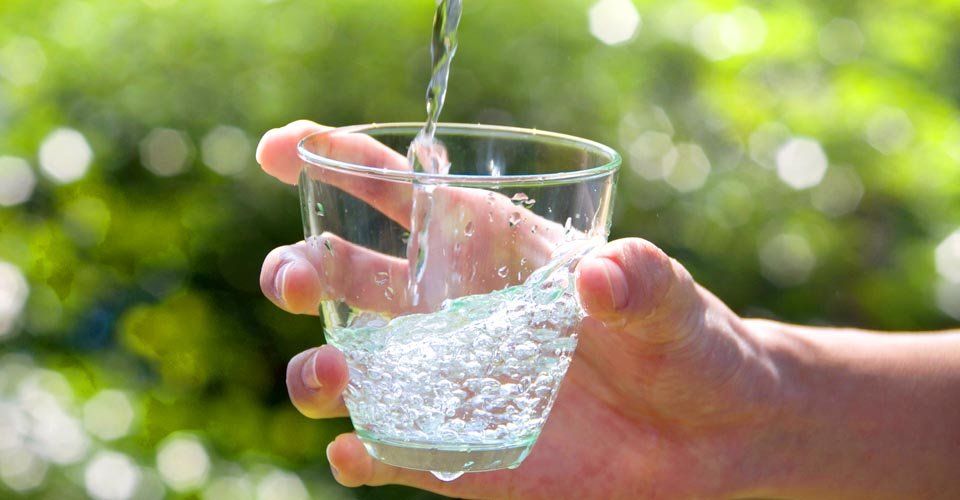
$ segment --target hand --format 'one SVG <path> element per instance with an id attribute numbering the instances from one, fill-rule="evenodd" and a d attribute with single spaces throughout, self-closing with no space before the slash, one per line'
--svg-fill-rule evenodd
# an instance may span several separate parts
<path id="1" fill-rule="evenodd" d="M 326 450 L 337 480 L 345 486 L 402 484 L 461 497 L 583 498 L 592 497 L 664 498 L 729 496 L 753 485 L 751 462 L 768 426 L 778 418 L 780 377 L 758 334 L 692 279 L 684 268 L 650 243 L 639 239 L 626 239 L 607 244 L 579 263 L 576 285 L 587 314 L 577 351 L 550 417 L 532 453 L 518 469 L 469 474 L 447 484 L 427 473 L 396 468 L 371 459 L 353 433 L 340 436 Z M 264 294 L 278 305 L 293 313 L 314 313 L 321 298 L 344 297 L 365 307 L 410 307 L 401 299 L 398 306 L 382 304 L 382 292 L 370 293 L 336 270 L 344 268 L 302 242 L 273 251 L 265 261 L 260 279 Z M 293 404 L 309 418 L 346 417 L 340 393 L 348 382 L 344 355 L 329 345 L 299 353 L 288 365 L 287 384 Z M 265 134 L 256 156 L 266 172 L 285 182 L 295 183 L 301 166 L 295 150 L 299 138 L 325 128 L 302 120 Z M 329 236 L 337 248 L 335 259 L 349 259 L 352 274 L 388 267 L 397 283 L 406 283 L 406 261 L 380 255 Z M 451 190 L 439 198 L 452 210 L 468 210 L 470 218 L 487 211 L 486 191 Z M 400 222 L 409 211 L 410 194 L 385 195 L 374 185 L 340 187 L 374 200 L 391 199 L 383 211 Z M 545 236 L 520 231 L 516 261 L 529 258 L 538 263 L 550 246 Z M 405 168 L 371 141 L 336 146 L 391 168 Z M 508 199 L 497 200 L 498 218 L 516 208 Z M 472 238 L 481 243 L 493 238 Z"/>

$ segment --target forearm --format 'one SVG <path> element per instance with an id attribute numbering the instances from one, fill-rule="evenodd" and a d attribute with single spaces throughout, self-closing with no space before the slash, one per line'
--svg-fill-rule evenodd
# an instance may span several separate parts
<path id="1" fill-rule="evenodd" d="M 805 328 L 769 322 L 751 321 L 751 326 L 764 338 L 781 376 L 783 408 L 779 419 L 761 439 L 759 456 L 770 457 L 759 464 L 762 480 L 756 493 L 785 497 L 826 498 L 960 498 L 960 334 L 889 335 L 847 330 Z"/>

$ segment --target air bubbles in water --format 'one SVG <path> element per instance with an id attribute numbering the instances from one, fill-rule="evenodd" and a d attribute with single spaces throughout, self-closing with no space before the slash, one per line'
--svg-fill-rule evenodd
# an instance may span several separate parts
<path id="1" fill-rule="evenodd" d="M 488 192 L 487 199 L 488 204 L 494 204 L 495 198 L 495 196 L 493 192 Z"/>
<path id="2" fill-rule="evenodd" d="M 316 202 L 316 212 L 318 216 L 323 217 L 325 216 L 325 209 L 323 205 L 323 204 L 318 202 L 317 204 Z"/>
<path id="3" fill-rule="evenodd" d="M 525 202 L 529 199 L 527 195 L 526 194 L 521 192 L 522 193 L 517 193 L 511 197 L 511 201 L 513 201 L 515 205 L 519 205 Z"/>
<path id="4" fill-rule="evenodd" d="M 386 272 L 377 272 L 374 279 L 377 285 L 385 285 L 389 280 L 389 274 Z"/>
<path id="5" fill-rule="evenodd" d="M 569 217 L 565 220 L 564 229 L 565 234 L 569 234 L 571 232 L 572 228 L 572 219 Z"/>
<path id="6" fill-rule="evenodd" d="M 471 221 L 466 224 L 464 231 L 464 234 L 468 237 L 472 236 L 474 234 L 475 230 L 474 223 Z"/>
<path id="7" fill-rule="evenodd" d="M 325 239 L 324 238 L 323 244 L 326 249 L 329 253 L 330 255 L 334 255 L 334 251 L 332 246 L 329 240 Z"/>
<path id="8" fill-rule="evenodd" d="M 431 471 L 431 474 L 440 480 L 447 482 L 452 481 L 462 476 L 464 473 L 463 471 L 457 472 L 451 472 Z"/>
<path id="9" fill-rule="evenodd" d="M 501 266 L 497 271 L 498 275 L 502 278 L 506 278 L 508 273 L 508 269 L 507 266 Z"/>
<path id="10" fill-rule="evenodd" d="M 394 299 L 395 293 L 394 289 L 392 287 L 388 286 L 384 292 L 384 296 L 387 300 L 391 301 Z"/>
<path id="11" fill-rule="evenodd" d="M 520 213 L 519 212 L 515 212 L 510 215 L 510 216 L 508 220 L 509 225 L 511 228 L 516 226 L 522 222 L 522 217 Z"/>

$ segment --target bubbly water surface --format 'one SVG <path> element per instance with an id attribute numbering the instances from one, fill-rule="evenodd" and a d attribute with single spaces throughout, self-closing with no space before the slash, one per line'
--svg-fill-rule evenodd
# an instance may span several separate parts
<path id="1" fill-rule="evenodd" d="M 346 353 L 351 379 L 344 397 L 355 426 L 372 439 L 432 446 L 439 449 L 469 449 L 472 444 L 486 449 L 529 444 L 536 438 L 552 405 L 575 348 L 582 311 L 575 294 L 572 267 L 579 258 L 597 243 L 579 241 L 560 249 L 550 263 L 534 272 L 523 284 L 484 294 L 463 297 L 447 301 L 439 311 L 427 314 L 413 314 L 388 320 L 377 317 L 358 318 L 351 327 L 327 331 L 328 340 Z"/>

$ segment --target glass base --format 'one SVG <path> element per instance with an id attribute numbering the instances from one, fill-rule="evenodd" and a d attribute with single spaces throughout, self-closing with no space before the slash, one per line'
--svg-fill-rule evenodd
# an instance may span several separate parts
<path id="1" fill-rule="evenodd" d="M 529 453 L 536 439 L 535 437 L 525 441 L 511 445 L 441 445 L 425 443 L 399 442 L 392 442 L 388 440 L 376 439 L 358 432 L 358 436 L 371 456 L 387 464 L 405 468 L 432 472 L 439 477 L 443 474 L 458 476 L 465 472 L 478 472 L 518 467 Z"/>

